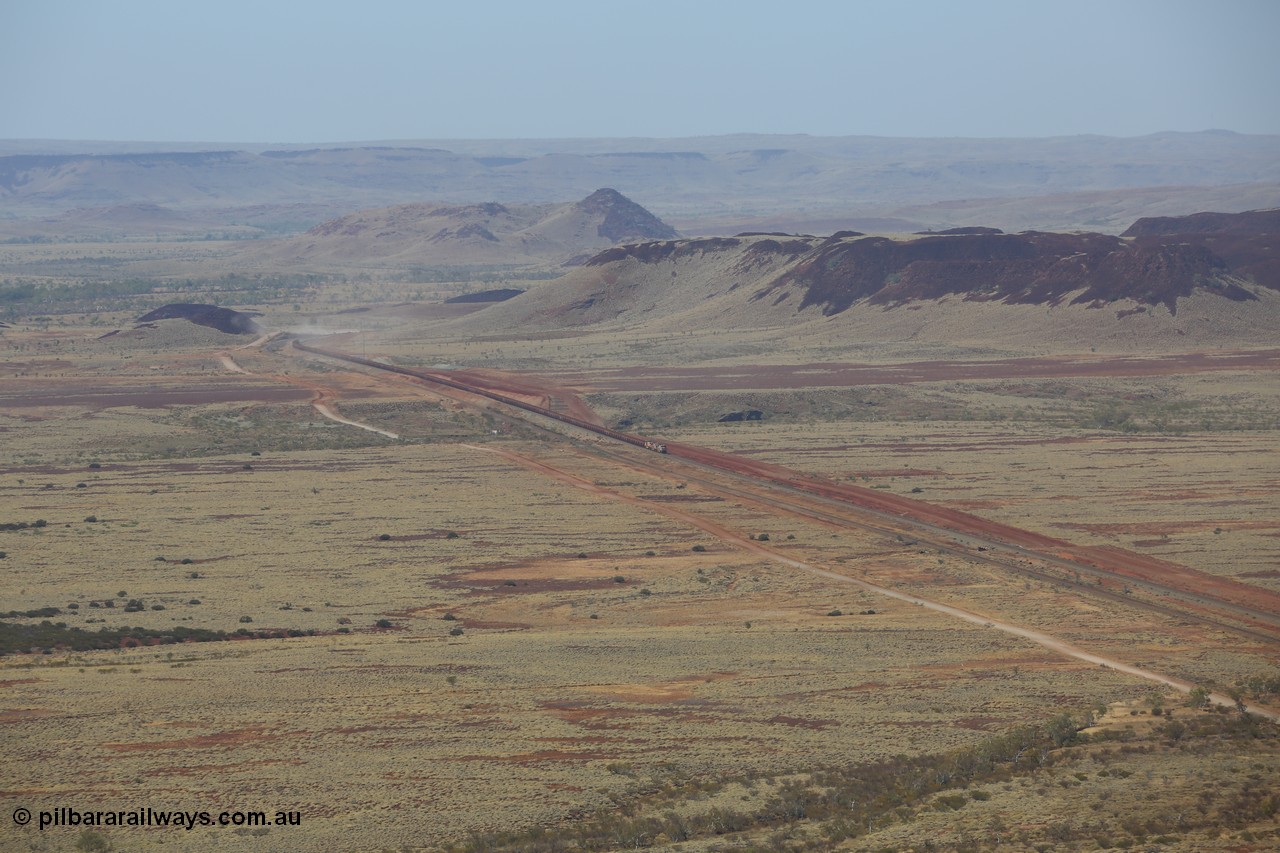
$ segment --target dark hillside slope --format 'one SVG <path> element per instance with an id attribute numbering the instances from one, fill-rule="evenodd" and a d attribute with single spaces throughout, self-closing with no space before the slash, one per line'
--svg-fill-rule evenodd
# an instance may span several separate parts
<path id="1" fill-rule="evenodd" d="M 1272 289 L 1280 290 L 1280 208 L 1235 214 L 1200 213 L 1182 217 L 1158 217 L 1139 219 L 1122 236 L 1134 237 L 1137 244 L 1179 245 L 1203 247 L 1222 259 L 1233 274 Z"/>
<path id="2" fill-rule="evenodd" d="M 137 323 L 145 323 L 168 319 L 185 319 L 195 324 L 209 327 L 228 334 L 255 334 L 261 332 L 261 328 L 250 314 L 213 305 L 182 303 L 176 303 L 160 307 L 138 318 Z"/>
<path id="3" fill-rule="evenodd" d="M 1212 234 L 1254 235 L 1280 233 L 1280 209 L 1249 211 L 1235 214 L 1206 212 L 1184 216 L 1164 217 L 1149 217 L 1138 219 L 1120 236 L 1129 237 L 1142 237 L 1193 234 L 1197 235 Z"/>
<path id="4" fill-rule="evenodd" d="M 1051 309 L 1033 314 L 1051 332 L 1056 318 L 1070 316 L 1074 324 L 1098 323 L 1097 333 L 1121 335 L 1115 323 L 1137 315 L 1177 318 L 1186 301 L 1193 302 L 1200 322 L 1240 325 L 1241 341 L 1265 335 L 1265 320 L 1280 302 L 1280 277 L 1275 274 L 1277 234 L 1119 237 L 1093 233 L 993 233 L 988 229 L 963 229 L 956 233 L 897 239 L 843 232 L 824 238 L 801 235 L 759 235 L 646 242 L 607 248 L 564 276 L 469 317 L 464 325 L 472 330 L 581 327 L 609 323 L 664 329 L 781 329 L 841 315 L 864 333 L 911 334 L 913 314 L 938 334 L 972 335 L 961 317 L 979 317 L 999 337 L 1001 315 L 1019 317 L 1024 338 L 1031 339 L 1028 306 Z M 1232 328 L 1201 325 L 1193 330 L 1201 342 L 1232 337 Z M 1161 323 L 1159 334 L 1187 335 L 1186 324 Z M 1260 303 L 1256 314 L 1241 315 L 1240 303 Z M 961 325 L 947 326 L 948 316 Z"/>
<path id="5" fill-rule="evenodd" d="M 761 300 L 783 286 L 798 286 L 804 293 L 799 307 L 820 306 L 826 316 L 841 313 L 859 301 L 888 306 L 958 294 L 969 300 L 1055 305 L 1070 297 L 1071 304 L 1104 305 L 1124 298 L 1148 305 L 1164 304 L 1176 313 L 1176 301 L 1203 286 L 1233 300 L 1254 299 L 1250 292 L 1220 278 L 1228 271 L 1226 262 L 1204 246 L 1143 241 L 1132 243 L 1107 235 L 1028 232 L 1016 235 L 966 234 L 927 237 L 901 242 L 878 237 L 825 242 L 755 294 Z"/>

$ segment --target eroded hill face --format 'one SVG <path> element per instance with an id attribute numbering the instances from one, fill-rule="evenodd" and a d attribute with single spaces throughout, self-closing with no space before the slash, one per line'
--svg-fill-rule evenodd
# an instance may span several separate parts
<path id="1" fill-rule="evenodd" d="M 1178 245 L 1203 248 L 1222 260 L 1233 274 L 1273 289 L 1280 290 L 1280 208 L 1235 214 L 1200 213 L 1184 217 L 1157 217 L 1138 219 L 1122 236 L 1133 237 L 1138 244 L 1169 246 Z"/>
<path id="2" fill-rule="evenodd" d="M 962 234 L 897 241 L 876 237 L 826 241 L 811 249 L 796 264 L 756 293 L 755 300 L 793 291 L 800 295 L 800 310 L 817 305 L 826 316 L 841 313 L 862 300 L 872 305 L 895 306 L 954 295 L 971 301 L 998 301 L 1007 304 L 1057 305 L 1066 302 L 1100 307 L 1123 299 L 1150 306 L 1163 304 L 1176 314 L 1178 298 L 1190 296 L 1196 288 L 1208 288 L 1226 298 L 1239 301 L 1255 299 L 1251 292 L 1227 278 L 1228 264 L 1204 246 L 1145 239 L 1131 244 L 1119 238 L 1095 234 L 1072 235 L 1029 232 L 1024 234 Z"/>
<path id="3" fill-rule="evenodd" d="M 1127 239 L 1108 235 L 1032 232 L 1005 234 L 988 229 L 960 229 L 952 234 L 893 239 L 842 232 L 827 238 L 778 234 L 652 242 L 614 247 L 596 255 L 579 270 L 472 318 L 474 325 L 498 320 L 507 328 L 588 326 L 607 322 L 706 329 L 796 325 L 836 317 L 893 335 L 912 334 L 904 317 L 957 318 L 987 305 L 984 316 L 997 340 L 1002 330 L 1002 311 L 1009 319 L 1033 316 L 1052 326 L 1045 311 L 1013 311 L 1017 307 L 1069 310 L 1076 324 L 1122 337 L 1126 322 L 1139 323 L 1158 317 L 1178 320 L 1163 332 L 1180 336 L 1187 333 L 1177 312 L 1192 299 L 1198 307 L 1262 302 L 1261 314 L 1280 304 L 1280 277 L 1272 265 L 1279 231 L 1217 235 L 1153 234 Z M 1204 326 L 1195 334 L 1220 333 L 1229 339 L 1233 329 Z"/>

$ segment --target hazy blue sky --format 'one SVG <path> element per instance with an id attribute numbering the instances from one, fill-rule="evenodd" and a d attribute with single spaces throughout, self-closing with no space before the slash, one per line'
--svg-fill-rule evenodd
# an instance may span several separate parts
<path id="1" fill-rule="evenodd" d="M 0 138 L 202 141 L 315 142 L 398 139 L 602 136 L 683 136 L 742 132 L 909 136 L 1039 136 L 1090 133 L 1129 136 L 1164 130 L 1228 129 L 1250 133 L 1280 133 L 1280 0 L 1073 0 L 858 2 L 625 2 L 473 2 L 334 2 L 83 0 L 0 0 Z"/>

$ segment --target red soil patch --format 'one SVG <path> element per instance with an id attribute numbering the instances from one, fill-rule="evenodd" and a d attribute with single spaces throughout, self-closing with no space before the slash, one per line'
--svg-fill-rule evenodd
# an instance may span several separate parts
<path id="1" fill-rule="evenodd" d="M 247 728 L 176 740 L 126 743 L 103 743 L 103 747 L 119 752 L 136 752 L 234 747 L 274 741 L 287 737 L 301 736 L 302 732 L 280 733 L 269 733 L 265 727 L 251 727 Z"/>
<path id="2" fill-rule="evenodd" d="M 247 769 L 277 765 L 287 765 L 298 766 L 304 763 L 301 759 L 272 759 L 270 760 L 246 761 L 226 764 L 187 765 L 166 767 L 145 772 L 149 776 L 195 776 L 209 773 L 232 772 L 239 772 Z"/>
<path id="3" fill-rule="evenodd" d="M 583 372 L 565 372 L 554 374 L 562 381 L 603 391 L 705 390 L 750 390 L 904 384 L 925 382 L 1084 377 L 1160 376 L 1219 371 L 1280 371 L 1280 349 L 1132 357 L 1095 357 L 1025 358 L 985 361 L 932 361 L 887 365 L 839 363 L 818 363 L 802 365 L 762 365 L 719 367 L 639 367 Z"/>
<path id="4" fill-rule="evenodd" d="M 39 683 L 43 681 L 43 679 L 35 678 L 26 678 L 20 679 L 0 680 L 0 688 L 8 687 L 20 684 Z"/>
<path id="5" fill-rule="evenodd" d="M 488 369 L 451 370 L 449 376 L 458 381 L 500 394 L 518 399 L 600 426 L 604 425 L 598 415 L 571 389 L 543 377 L 530 374 L 517 374 Z"/>
<path id="6" fill-rule="evenodd" d="M 1239 521 L 1229 520 L 1207 521 L 1194 521 L 1182 520 L 1175 525 L 1165 522 L 1099 523 L 1058 523 L 1058 527 L 1092 533 L 1122 535 L 1157 535 L 1164 536 L 1176 533 L 1211 530 L 1219 528 L 1226 530 L 1254 530 L 1280 527 L 1280 521 Z"/>
<path id="7" fill-rule="evenodd" d="M 5 709 L 0 711 L 0 724 L 25 722 L 46 717 L 52 716 L 57 712 L 47 709 Z"/>
<path id="8" fill-rule="evenodd" d="M 684 495 L 636 495 L 641 500 L 660 502 L 684 502 L 688 503 L 705 502 L 722 502 L 724 499 L 718 496 L 691 494 Z"/>
<path id="9" fill-rule="evenodd" d="M 589 730 L 623 730 L 632 728 L 631 724 L 622 722 L 622 718 L 639 716 L 641 712 L 629 709 L 586 707 L 584 703 L 568 702 L 550 703 L 543 703 L 542 707 L 563 721 L 577 725 Z"/>
<path id="10" fill-rule="evenodd" d="M 748 477 L 785 484 L 814 494 L 878 512 L 907 518 L 959 532 L 973 534 L 1037 552 L 1096 567 L 1120 576 L 1135 579 L 1213 599 L 1256 612 L 1280 613 L 1280 594 L 1133 552 L 1105 546 L 1081 546 L 1030 531 L 995 522 L 950 508 L 858 486 L 837 484 L 803 475 L 787 468 L 695 446 L 668 442 L 669 455 L 728 470 Z"/>
<path id="11" fill-rule="evenodd" d="M 0 409 L 38 408 L 56 406 L 66 406 L 96 409 L 115 407 L 161 408 L 166 406 L 255 401 L 277 403 L 310 400 L 312 393 L 304 389 L 255 384 L 241 380 L 229 382 L 210 378 L 202 388 L 180 386 L 166 389 L 152 386 L 112 386 L 102 384 L 86 387 L 67 385 L 50 387 L 48 383 L 26 390 L 16 390 L 10 382 L 6 391 L 0 392 Z"/>

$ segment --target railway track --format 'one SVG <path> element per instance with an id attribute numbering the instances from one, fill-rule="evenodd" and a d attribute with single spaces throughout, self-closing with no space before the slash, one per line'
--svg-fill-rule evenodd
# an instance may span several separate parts
<path id="1" fill-rule="evenodd" d="M 711 492 L 834 524 L 892 537 L 906 535 L 941 552 L 993 565 L 1021 576 L 1077 590 L 1083 594 L 1228 631 L 1267 643 L 1280 642 L 1280 607 L 1270 608 L 1273 593 L 1139 555 L 1120 552 L 1132 565 L 1110 566 L 1102 549 L 1086 548 L 923 502 L 814 479 L 782 467 L 736 457 L 723 452 L 672 442 L 660 444 L 670 460 L 646 462 L 597 446 L 591 452 L 628 466 L 670 476 L 671 461 L 704 473 L 681 475 Z M 657 439 L 618 431 L 431 371 L 416 370 L 317 347 L 295 340 L 292 345 L 301 351 L 416 379 L 478 396 L 632 446 L 651 450 L 660 443 Z M 1109 582 L 1178 602 L 1180 606 L 1151 601 L 1101 586 Z M 1195 611 L 1204 611 L 1246 624 L 1225 623 Z M 737 486 L 708 479 L 707 474 L 735 479 Z M 1228 594 L 1217 595 L 1195 588 L 1196 582 Z M 1160 571 L 1181 583 L 1160 580 Z M 1071 573 L 1067 576 L 1054 574 L 1049 567 Z M 1264 599 L 1264 607 L 1245 602 Z"/>
<path id="2" fill-rule="evenodd" d="M 1038 569 L 1016 559 L 1018 555 L 1036 562 L 1062 563 L 1044 555 L 1027 552 L 998 543 L 958 543 L 954 532 L 941 529 L 936 530 L 937 536 L 925 534 L 914 526 L 903 524 L 899 518 L 886 519 L 887 525 L 849 518 L 847 505 L 834 502 L 831 511 L 788 500 L 777 492 L 786 492 L 786 487 L 766 486 L 772 494 L 735 488 L 705 477 L 684 473 L 681 478 L 711 494 L 769 508 L 780 509 L 790 514 L 834 525 L 899 539 L 910 536 L 907 546 L 926 545 L 938 553 L 990 565 L 1021 577 L 1070 589 L 1088 596 L 1233 633 L 1266 643 L 1280 642 L 1280 634 L 1224 622 L 1176 607 L 1135 597 L 1129 594 Z M 647 473 L 664 473 L 657 467 L 599 447 L 583 451 Z M 1173 595 L 1161 586 L 1131 580 L 1127 585 L 1143 589 L 1154 594 L 1177 598 L 1195 606 L 1212 608 L 1214 603 L 1188 594 Z M 1093 574 L 1100 578 L 1108 577 L 1105 572 L 1094 569 Z M 799 492 L 809 501 L 813 497 Z M 1074 564 L 1065 563 L 1066 568 L 1074 568 Z"/>

